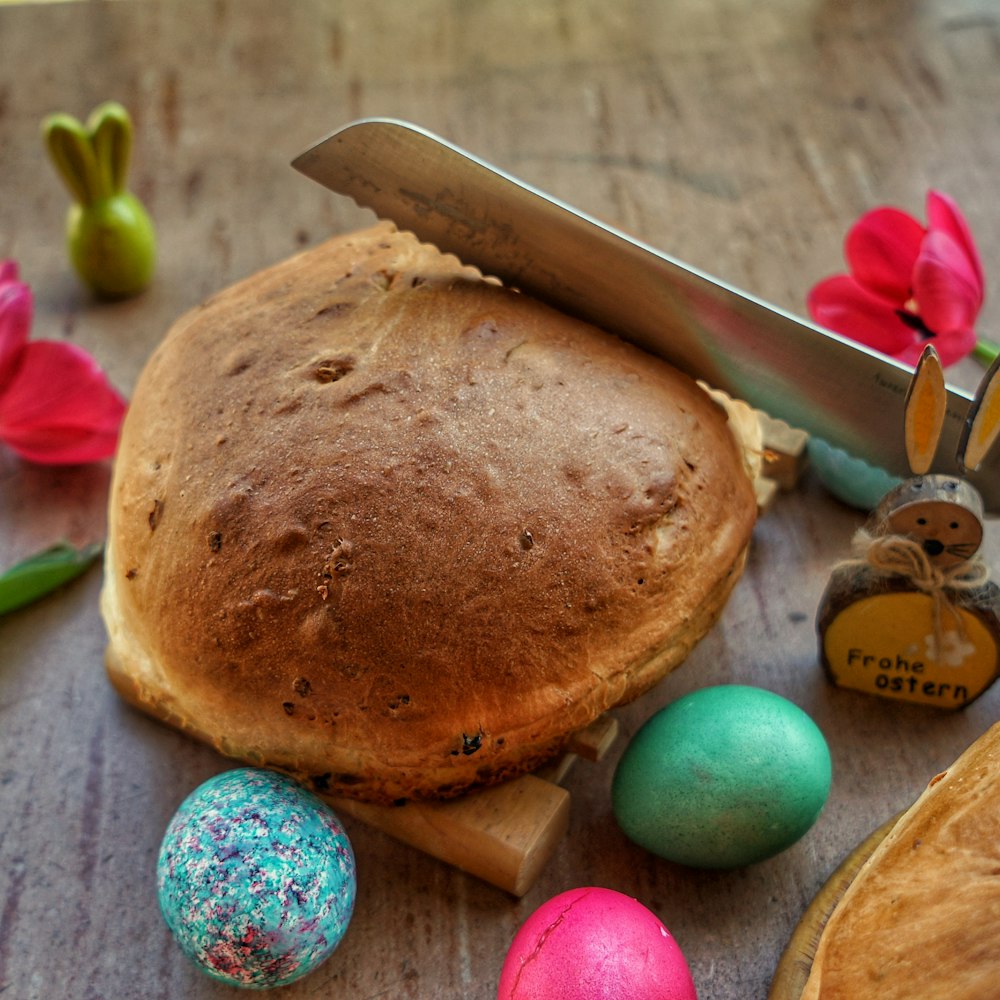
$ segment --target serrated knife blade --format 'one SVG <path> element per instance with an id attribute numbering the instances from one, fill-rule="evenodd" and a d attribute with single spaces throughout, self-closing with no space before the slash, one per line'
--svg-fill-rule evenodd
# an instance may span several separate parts
<path id="1" fill-rule="evenodd" d="M 903 409 L 912 369 L 811 324 L 684 263 L 572 207 L 412 123 L 390 119 L 361 119 L 338 129 L 297 157 L 291 165 L 307 176 L 487 274 L 630 341 L 692 375 L 865 460 L 903 477 L 908 474 L 903 435 Z M 965 391 L 949 386 L 948 412 L 934 470 L 961 475 L 955 454 L 971 399 Z M 1000 511 L 1000 456 L 992 455 L 977 473 L 965 475 L 980 490 L 989 513 Z"/>

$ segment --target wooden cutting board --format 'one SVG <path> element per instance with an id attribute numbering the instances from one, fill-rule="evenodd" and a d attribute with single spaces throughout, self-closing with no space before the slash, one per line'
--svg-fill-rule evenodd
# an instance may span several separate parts
<path id="1" fill-rule="evenodd" d="M 606 714 L 572 737 L 566 754 L 545 769 L 481 791 L 448 801 L 411 802 L 398 806 L 383 806 L 332 796 L 323 796 L 336 812 L 349 815 L 413 847 L 520 897 L 529 890 L 562 839 L 569 823 L 570 793 L 559 784 L 578 758 L 596 762 L 604 757 L 617 739 L 618 721 Z"/>
<path id="2" fill-rule="evenodd" d="M 834 909 L 861 868 L 895 824 L 899 817 L 895 816 L 868 836 L 849 854 L 821 888 L 801 918 L 778 963 L 767 1000 L 799 1000 L 809 976 L 822 933 Z"/>

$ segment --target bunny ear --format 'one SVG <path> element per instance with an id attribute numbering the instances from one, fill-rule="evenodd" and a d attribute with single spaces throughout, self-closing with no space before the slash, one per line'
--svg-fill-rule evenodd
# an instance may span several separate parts
<path id="1" fill-rule="evenodd" d="M 1000 435 L 1000 357 L 998 357 L 987 372 L 980 384 L 965 424 L 958 450 L 958 459 L 963 469 L 974 472 L 982 462 Z"/>
<path id="2" fill-rule="evenodd" d="M 109 194 L 121 193 L 125 189 L 132 147 L 132 124 L 126 109 L 117 102 L 106 102 L 95 109 L 90 116 L 87 123 L 98 167 L 101 174 L 105 190 Z"/>
<path id="3" fill-rule="evenodd" d="M 906 451 L 911 471 L 914 475 L 923 475 L 929 471 L 937 448 L 945 417 L 947 396 L 943 371 L 939 357 L 934 347 L 928 344 L 920 358 L 905 403 L 904 431 Z"/>
<path id="4" fill-rule="evenodd" d="M 99 196 L 102 189 L 102 182 L 88 131 L 79 121 L 67 114 L 54 114 L 45 119 L 42 128 L 43 136 L 50 155 L 59 173 L 74 199 L 82 205 L 89 204 Z"/>

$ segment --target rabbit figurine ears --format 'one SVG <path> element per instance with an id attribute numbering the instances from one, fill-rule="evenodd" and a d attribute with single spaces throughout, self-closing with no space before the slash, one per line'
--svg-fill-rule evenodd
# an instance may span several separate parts
<path id="1" fill-rule="evenodd" d="M 904 434 L 908 461 L 912 475 L 920 476 L 930 472 L 938 446 L 946 415 L 947 391 L 940 358 L 932 345 L 928 345 L 924 350 L 917 365 L 905 403 Z M 974 472 L 981 464 L 1000 436 L 1000 357 L 998 357 L 981 381 L 968 413 L 957 451 L 958 462 L 963 471 Z"/>
<path id="2" fill-rule="evenodd" d="M 124 107 L 115 102 L 106 102 L 95 109 L 84 124 L 66 113 L 52 114 L 44 124 L 44 136 L 49 153 L 63 181 L 77 203 L 87 205 L 126 191 L 133 141 L 132 123 Z"/>
<path id="3" fill-rule="evenodd" d="M 876 535 L 904 536 L 919 543 L 933 567 L 960 567 L 976 556 L 984 536 L 982 497 L 971 483 L 960 477 L 930 473 L 945 421 L 948 395 L 941 363 L 934 346 L 928 345 L 919 360 L 905 401 L 904 434 L 908 462 L 912 475 L 888 492 L 876 507 L 872 518 Z M 975 472 L 1000 436 L 1000 362 L 999 358 L 984 376 L 971 405 L 958 445 L 957 460 L 963 472 Z"/>

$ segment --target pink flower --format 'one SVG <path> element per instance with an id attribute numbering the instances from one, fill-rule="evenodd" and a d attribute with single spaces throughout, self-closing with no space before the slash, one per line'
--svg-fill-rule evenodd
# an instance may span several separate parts
<path id="1" fill-rule="evenodd" d="M 983 302 L 985 285 L 981 261 L 968 225 L 952 198 L 932 190 L 927 195 L 927 226 L 902 211 L 889 207 L 876 208 L 862 216 L 846 235 L 844 254 L 851 273 L 827 278 L 814 287 L 807 298 L 810 315 L 819 325 L 914 366 L 925 344 L 932 338 L 943 365 L 953 364 L 976 347 L 974 325 Z"/>
<path id="2" fill-rule="evenodd" d="M 0 260 L 0 439 L 24 458 L 38 463 L 67 464 L 95 461 L 113 455 L 126 403 L 88 352 L 70 343 L 28 339 L 33 315 L 33 299 L 30 287 L 19 281 L 16 262 Z"/>

